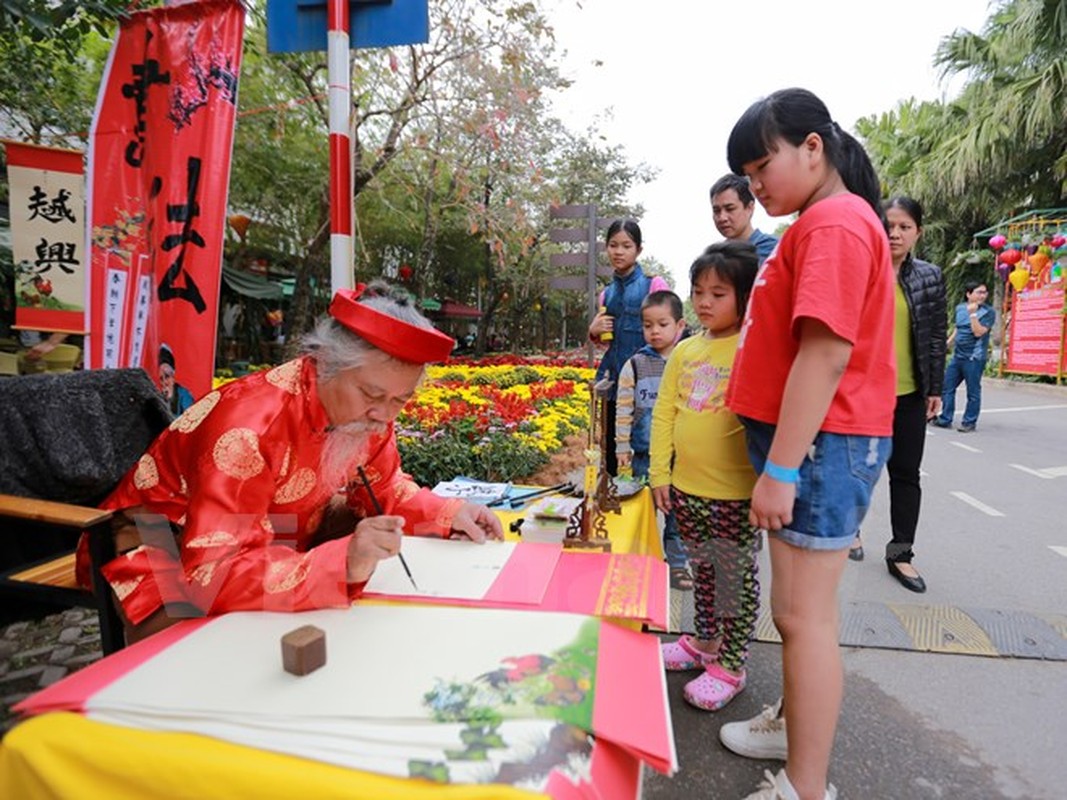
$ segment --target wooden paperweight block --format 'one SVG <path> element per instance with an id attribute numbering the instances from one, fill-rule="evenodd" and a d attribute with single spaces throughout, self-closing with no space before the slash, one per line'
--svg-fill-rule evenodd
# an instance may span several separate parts
<path id="1" fill-rule="evenodd" d="M 312 625 L 304 625 L 285 634 L 281 639 L 283 662 L 284 669 L 288 672 L 300 676 L 306 675 L 322 666 L 326 663 L 326 636 L 324 630 Z"/>

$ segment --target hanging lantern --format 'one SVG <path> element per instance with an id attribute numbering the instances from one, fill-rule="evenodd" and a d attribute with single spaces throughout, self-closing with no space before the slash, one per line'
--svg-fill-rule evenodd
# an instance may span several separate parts
<path id="1" fill-rule="evenodd" d="M 1057 249 L 1064 246 L 1064 244 L 1067 244 L 1067 237 L 1061 234 L 1057 234 L 1051 238 L 1049 243 L 1053 249 Z"/>
<path id="2" fill-rule="evenodd" d="M 242 241 L 245 239 L 246 233 L 251 221 L 249 216 L 242 214 L 232 214 L 227 219 L 228 222 L 238 235 Z"/>
<path id="3" fill-rule="evenodd" d="M 1016 292 L 1020 292 L 1026 287 L 1030 280 L 1030 274 L 1029 270 L 1023 267 L 1018 267 L 1011 272 L 1009 276 L 1009 280 Z"/>
<path id="4" fill-rule="evenodd" d="M 1004 247 L 1007 242 L 1007 238 L 1001 234 L 996 234 L 989 239 L 989 247 L 995 251 L 998 251 Z"/>
<path id="5" fill-rule="evenodd" d="M 1050 256 L 1040 251 L 1030 256 L 1029 261 L 1031 270 L 1038 272 L 1042 271 L 1050 262 L 1051 260 Z"/>
<path id="6" fill-rule="evenodd" d="M 1006 250 L 1000 254 L 1000 261 L 1013 266 L 1019 262 L 1022 258 L 1022 253 L 1015 248 Z"/>
<path id="7" fill-rule="evenodd" d="M 1006 281 L 1012 269 L 1011 265 L 1002 262 L 999 262 L 996 267 L 996 273 L 1001 281 Z"/>
<path id="8" fill-rule="evenodd" d="M 402 264 L 398 269 L 398 275 L 400 280 L 406 283 L 413 277 L 413 268 L 406 264 Z"/>

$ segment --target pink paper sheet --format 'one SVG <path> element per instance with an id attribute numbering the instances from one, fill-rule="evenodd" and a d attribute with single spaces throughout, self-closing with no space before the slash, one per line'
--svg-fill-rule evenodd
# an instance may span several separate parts
<path id="1" fill-rule="evenodd" d="M 471 606 L 484 606 L 518 608 L 540 605 L 561 557 L 561 546 L 557 544 L 517 542 L 512 554 L 484 597 L 479 600 L 418 595 L 388 594 L 372 592 L 365 592 L 364 597 L 380 599 L 402 599 L 420 603 Z"/>
<path id="2" fill-rule="evenodd" d="M 523 543 L 515 552 L 523 551 L 522 558 L 511 558 L 484 598 L 480 600 L 458 599 L 366 593 L 368 599 L 403 599 L 422 603 L 482 607 L 528 609 L 532 606 L 544 611 L 562 611 L 644 623 L 663 630 L 667 627 L 669 610 L 669 572 L 665 562 L 651 556 L 560 550 L 558 545 L 539 543 Z M 551 570 L 537 600 L 529 600 L 540 585 L 546 570 Z"/>
<path id="3" fill-rule="evenodd" d="M 593 710 L 593 733 L 610 732 L 610 740 L 629 753 L 669 776 L 678 770 L 660 644 L 657 637 L 623 629 L 610 624 L 601 624 L 596 679 L 596 699 Z M 645 687 L 643 692 L 635 693 L 631 690 L 634 685 Z"/>

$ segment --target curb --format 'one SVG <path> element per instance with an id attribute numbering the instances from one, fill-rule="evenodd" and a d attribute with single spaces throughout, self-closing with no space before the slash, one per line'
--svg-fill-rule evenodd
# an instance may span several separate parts
<path id="1" fill-rule="evenodd" d="M 1021 390 L 1025 389 L 1032 390 L 1051 396 L 1067 400 L 1067 385 L 1058 385 L 1043 383 L 1035 383 L 1003 378 L 984 376 L 983 384 L 993 387 L 1014 390 Z"/>

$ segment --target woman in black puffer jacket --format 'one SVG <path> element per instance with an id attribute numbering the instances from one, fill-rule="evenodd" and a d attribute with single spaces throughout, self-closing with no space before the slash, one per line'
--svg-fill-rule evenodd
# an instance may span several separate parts
<path id="1" fill-rule="evenodd" d="M 940 412 L 946 348 L 946 294 L 940 267 L 912 257 L 911 252 L 922 231 L 922 206 L 908 197 L 895 197 L 886 203 L 885 209 L 892 258 L 898 286 L 896 315 L 897 391 L 891 456 L 887 465 L 889 476 L 892 537 L 885 550 L 888 572 L 910 591 L 925 592 L 926 583 L 911 564 L 921 498 L 919 470 L 924 448 L 926 422 Z M 855 561 L 863 558 L 863 550 L 858 533 L 849 556 Z"/>

